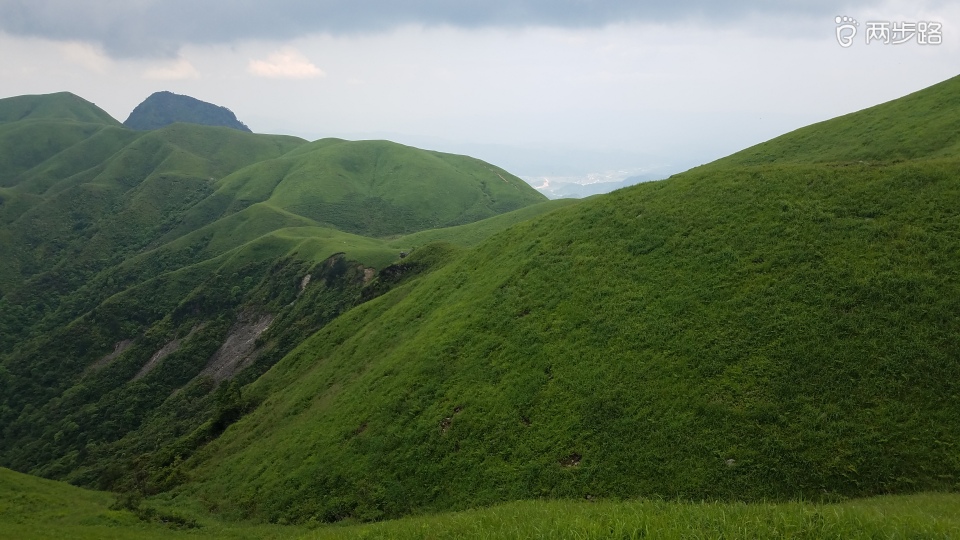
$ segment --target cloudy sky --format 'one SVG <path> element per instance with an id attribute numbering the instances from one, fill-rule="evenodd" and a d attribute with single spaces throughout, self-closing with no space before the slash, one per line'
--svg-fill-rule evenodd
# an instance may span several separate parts
<path id="1" fill-rule="evenodd" d="M 540 177 L 613 180 L 643 171 L 666 174 L 703 163 L 801 126 L 893 99 L 956 75 L 960 64 L 960 3 L 947 1 L 695 0 L 656 1 L 538 0 L 99 0 L 0 0 L 0 97 L 68 90 L 92 101 L 121 121 L 150 93 L 165 89 L 229 107 L 256 132 L 295 134 L 304 137 L 386 138 L 417 146 L 476 155 L 533 180 Z M 942 44 L 919 44 L 916 35 L 902 44 L 866 43 L 869 24 L 938 23 Z M 855 19 L 857 33 L 845 48 L 837 39 L 837 16 Z"/>

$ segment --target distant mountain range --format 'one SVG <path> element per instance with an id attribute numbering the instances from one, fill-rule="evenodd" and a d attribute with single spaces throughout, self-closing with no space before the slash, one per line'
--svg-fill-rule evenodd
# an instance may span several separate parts
<path id="1" fill-rule="evenodd" d="M 534 188 L 551 199 L 576 198 L 583 198 L 600 194 L 604 194 L 640 183 L 665 178 L 670 175 L 665 173 L 645 173 L 635 175 L 616 181 L 585 183 L 555 179 L 542 179 L 538 181 L 527 180 Z"/>
<path id="2" fill-rule="evenodd" d="M 139 130 L 151 130 L 158 129 L 173 123 L 180 122 L 212 126 L 226 127 L 247 132 L 252 132 L 246 125 L 238 120 L 234 113 L 227 108 L 199 100 L 190 96 L 175 94 L 168 91 L 161 91 L 153 94 L 136 107 L 124 123 L 128 128 Z"/>

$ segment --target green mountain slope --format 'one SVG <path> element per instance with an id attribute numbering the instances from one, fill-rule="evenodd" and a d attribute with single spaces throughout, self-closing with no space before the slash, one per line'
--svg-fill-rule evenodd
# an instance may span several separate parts
<path id="1" fill-rule="evenodd" d="M 15 97 L 0 99 L 0 123 L 42 119 L 47 120 L 69 120 L 87 123 L 93 123 L 111 126 L 120 126 L 119 122 L 97 106 L 69 92 L 61 92 L 52 94 L 19 96 Z"/>
<path id="2" fill-rule="evenodd" d="M 258 163 L 223 179 L 210 202 L 224 207 L 228 213 L 256 202 L 268 202 L 273 206 L 344 231 L 376 237 L 409 233 L 422 230 L 470 223 L 545 200 L 543 196 L 520 179 L 496 167 L 469 157 L 421 150 L 386 141 L 347 141 L 325 139 L 304 146 L 279 158 Z"/>
<path id="3" fill-rule="evenodd" d="M 767 144 L 763 152 L 790 157 L 783 163 L 749 165 L 757 148 L 660 182 L 644 184 L 558 210 L 514 226 L 343 315 L 310 338 L 242 393 L 253 410 L 187 461 L 182 473 L 191 479 L 179 492 L 227 515 L 296 520 L 371 519 L 535 497 L 665 497 L 742 499 L 819 498 L 960 488 L 960 460 L 953 447 L 960 438 L 960 299 L 959 155 L 908 126 L 917 103 L 936 108 L 941 122 L 957 121 L 960 111 L 939 109 L 960 93 L 955 79 L 896 102 L 800 131 L 806 141 L 840 140 L 836 130 L 876 122 L 871 153 L 911 157 L 898 163 L 848 163 L 854 154 L 840 152 L 817 163 L 802 163 L 821 148 L 804 149 L 793 134 Z"/>
<path id="4" fill-rule="evenodd" d="M 955 77 L 936 85 L 896 100 L 800 129 L 747 149 L 716 162 L 725 165 L 753 165 L 767 163 L 881 162 L 886 163 L 919 158 L 954 157 L 960 152 L 960 117 L 956 112 L 960 106 L 960 78 Z"/>
<path id="5" fill-rule="evenodd" d="M 462 246 L 551 207 L 523 212 L 545 199 L 513 176 L 480 161 L 382 142 L 306 141 L 182 123 L 147 132 L 52 117 L 0 124 L 0 136 L 11 145 L 0 150 L 0 245 L 0 455 L 0 463 L 24 471 L 98 487 L 153 492 L 180 483 L 175 466 L 248 410 L 238 390 L 258 377 L 302 340 L 348 309 L 390 288 L 363 289 L 376 273 L 397 260 L 402 250 L 423 249 L 430 261 L 430 250 L 421 242 L 392 244 L 348 231 L 394 235 L 440 224 L 475 222 L 439 236 Z M 518 213 L 491 224 L 476 221 L 513 209 Z"/>
<path id="6" fill-rule="evenodd" d="M 281 155 L 304 141 L 288 137 L 248 135 L 225 129 L 183 125 L 171 127 L 141 135 L 119 128 L 97 128 L 78 135 L 52 152 L 37 156 L 18 167 L 10 165 L 4 168 L 16 182 L 7 191 L 0 213 L 6 222 L 4 228 L 13 256 L 0 261 L 0 292 L 6 293 L 27 278 L 42 279 L 42 273 L 56 268 L 61 275 L 72 273 L 65 268 L 86 264 L 98 269 L 116 262 L 156 240 L 199 200 L 211 193 L 214 180 L 257 160 Z M 38 137 L 54 138 L 72 132 L 75 124 L 60 122 L 38 124 L 28 121 L 27 129 L 36 129 Z M 7 124 L 12 130 L 22 124 Z M 216 216 L 207 216 L 208 223 Z"/>
<path id="7" fill-rule="evenodd" d="M 6 381 L 7 405 L 21 414 L 7 418 L 6 437 L 18 443 L 6 447 L 5 462 L 35 472 L 105 487 L 118 487 L 106 469 L 129 467 L 129 458 L 157 459 L 159 472 L 164 472 L 168 459 L 189 455 L 196 445 L 206 442 L 213 425 L 200 426 L 217 413 L 226 386 L 213 393 L 206 378 L 197 376 L 230 331 L 231 322 L 251 311 L 276 314 L 274 321 L 263 335 L 255 364 L 239 378 L 244 384 L 253 380 L 302 339 L 344 310 L 380 293 L 360 290 L 377 268 L 386 268 L 401 251 L 378 240 L 315 226 L 282 227 L 263 234 L 247 227 L 272 224 L 266 208 L 255 205 L 175 242 L 135 257 L 100 274 L 69 298 L 89 299 L 112 285 L 123 289 L 65 327 L 51 329 L 7 359 L 9 370 L 21 377 Z M 157 369 L 140 383 L 135 377 L 158 349 L 186 335 L 195 346 L 165 360 L 170 370 Z M 508 226 L 510 220 L 453 227 L 445 240 L 466 246 L 483 233 L 491 234 Z M 411 247 L 428 259 L 434 250 L 400 238 L 394 242 Z M 541 214 L 566 203 L 550 201 L 534 207 Z M 25 410 L 12 396 L 35 396 Z M 391 274 L 395 280 L 412 270 L 407 264 Z M 247 233 L 255 239 L 235 245 L 232 240 Z M 79 447 L 84 450 L 63 456 L 58 453 Z M 511 214 L 534 215 L 524 208 Z M 413 272 L 424 266 L 414 259 Z M 91 447 L 90 440 L 110 443 Z M 230 219 L 245 214 L 243 222 Z M 58 379 L 64 387 L 50 385 Z M 165 445 L 171 453 L 158 450 Z"/>
<path id="8" fill-rule="evenodd" d="M 99 540 L 110 539 L 167 539 L 171 538 L 278 539 L 305 537 L 306 530 L 289 526 L 225 525 L 202 515 L 199 520 L 183 516 L 184 512 L 137 506 L 130 500 L 118 500 L 114 494 L 81 489 L 64 483 L 37 478 L 0 468 L 0 537 L 21 540 L 53 540 L 62 538 Z"/>
<path id="9" fill-rule="evenodd" d="M 557 209 L 577 204 L 580 200 L 572 199 L 559 199 L 546 201 L 469 224 L 421 231 L 387 241 L 386 245 L 399 249 L 409 251 L 438 242 L 449 243 L 459 247 L 471 247 L 501 231 L 511 226 Z"/>
<path id="10" fill-rule="evenodd" d="M 90 166 L 101 161 L 120 148 L 102 139 L 113 137 L 124 137 L 120 124 L 100 108 L 70 93 L 65 92 L 53 94 L 22 96 L 0 99 L 0 188 L 9 188 L 19 183 L 30 168 L 45 165 L 76 166 L 78 161 L 85 161 Z M 6 202 L 0 208 L 0 212 L 5 211 L 10 204 Z M 126 141 L 132 140 L 133 136 L 127 136 Z M 84 151 L 76 151 L 81 145 Z M 95 138 L 96 142 L 86 143 Z"/>

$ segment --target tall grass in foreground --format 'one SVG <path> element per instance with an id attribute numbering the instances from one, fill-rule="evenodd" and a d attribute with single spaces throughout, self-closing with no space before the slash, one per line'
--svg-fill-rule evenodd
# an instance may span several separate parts
<path id="1" fill-rule="evenodd" d="M 850 500 L 842 503 L 745 503 L 683 502 L 656 500 L 616 501 L 544 500 L 513 502 L 487 508 L 412 517 L 369 524 L 347 524 L 323 525 L 309 522 L 298 526 L 225 521 L 204 511 L 200 506 L 182 500 L 172 505 L 154 499 L 138 512 L 118 508 L 114 494 L 93 491 L 0 468 L 0 540 L 13 539 L 22 540 L 187 538 L 200 539 L 298 539 L 311 540 L 367 538 L 410 539 L 536 539 L 653 538 L 657 539 L 778 538 L 894 539 L 899 538 L 935 539 L 960 538 L 960 494 L 932 493 Z"/>
<path id="2" fill-rule="evenodd" d="M 699 503 L 656 501 L 651 500 L 627 502 L 529 501 L 505 504 L 491 508 L 411 518 L 365 525 L 335 526 L 314 531 L 304 537 L 316 539 L 359 538 L 421 539 L 502 539 L 589 539 L 612 538 L 620 539 L 819 538 L 853 539 L 864 538 L 960 538 L 960 494 L 921 494 L 909 496 L 887 496 L 831 504 L 795 503 Z"/>
<path id="3" fill-rule="evenodd" d="M 509 503 L 487 508 L 412 517 L 369 524 L 348 524 L 322 525 L 310 522 L 298 526 L 224 521 L 193 504 L 166 505 L 155 499 L 135 512 L 120 508 L 113 494 L 82 489 L 67 484 L 25 475 L 0 468 L 0 540 L 127 539 L 169 538 L 212 539 L 293 539 L 314 540 L 337 539 L 628 539 L 739 539 L 743 538 L 928 539 L 960 538 L 960 494 L 931 493 L 902 496 L 886 496 L 835 503 L 731 503 L 643 500 L 622 502 L 608 501 L 535 500 Z"/>

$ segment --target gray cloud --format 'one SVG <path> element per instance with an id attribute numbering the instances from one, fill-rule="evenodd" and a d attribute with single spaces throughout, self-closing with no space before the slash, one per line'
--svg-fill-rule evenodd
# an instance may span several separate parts
<path id="1" fill-rule="evenodd" d="M 666 22 L 688 19 L 727 23 L 752 15 L 778 15 L 804 17 L 831 17 L 854 4 L 870 4 L 869 0 L 743 0 L 732 2 L 709 0 L 517 0 L 295 0 L 260 1 L 211 0 L 0 0 L 0 30 L 15 35 L 61 40 L 80 40 L 100 44 L 113 57 L 149 57 L 172 56 L 185 44 L 231 43 L 246 39 L 290 39 L 313 33 L 327 32 L 335 34 L 378 32 L 405 24 L 448 25 L 465 28 L 538 26 L 595 27 L 617 22 L 642 21 Z"/>

